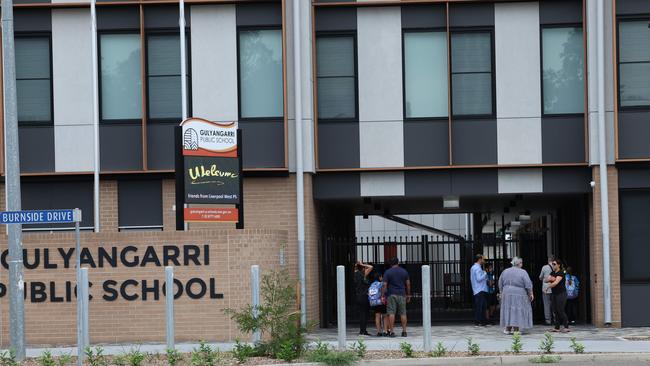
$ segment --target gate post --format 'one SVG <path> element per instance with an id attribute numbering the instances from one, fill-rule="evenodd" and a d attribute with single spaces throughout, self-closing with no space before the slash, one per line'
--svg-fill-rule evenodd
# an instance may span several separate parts
<path id="1" fill-rule="evenodd" d="M 346 348 L 346 310 L 345 287 L 345 267 L 340 264 L 337 268 L 337 314 L 338 336 L 338 346 L 339 350 L 344 351 Z"/>
<path id="2" fill-rule="evenodd" d="M 431 350 L 431 315 L 430 276 L 430 265 L 423 265 L 421 273 L 422 277 L 422 301 L 423 323 L 423 344 L 424 352 L 429 353 Z"/>

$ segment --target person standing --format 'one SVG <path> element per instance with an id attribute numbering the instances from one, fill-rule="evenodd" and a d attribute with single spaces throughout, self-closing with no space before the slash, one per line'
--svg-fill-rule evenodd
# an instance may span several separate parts
<path id="1" fill-rule="evenodd" d="M 570 324 L 575 324 L 577 319 L 578 309 L 578 301 L 580 286 L 580 282 L 578 277 L 574 275 L 572 267 L 566 267 L 566 279 L 567 301 L 566 311 L 568 319 Z"/>
<path id="2" fill-rule="evenodd" d="M 388 263 L 391 267 L 384 273 L 383 279 L 382 296 L 387 296 L 387 304 L 386 308 L 388 316 L 387 332 L 389 337 L 395 337 L 394 328 L 396 314 L 400 315 L 402 330 L 401 336 L 406 338 L 407 334 L 406 328 L 407 324 L 406 304 L 411 300 L 411 285 L 409 275 L 407 271 L 399 266 L 399 259 L 395 257 L 390 259 Z"/>
<path id="3" fill-rule="evenodd" d="M 551 264 L 555 259 L 552 255 L 548 257 L 548 263 L 543 266 L 540 272 L 539 276 L 539 280 L 542 281 L 542 297 L 544 310 L 545 324 L 550 326 L 552 323 L 551 299 L 552 290 L 551 289 L 548 282 L 546 281 L 547 279 L 553 271 Z"/>
<path id="4" fill-rule="evenodd" d="M 567 297 L 566 286 L 566 271 L 564 270 L 562 261 L 556 258 L 551 264 L 553 268 L 553 271 L 546 281 L 548 282 L 552 290 L 552 294 L 551 299 L 552 309 L 555 319 L 555 324 L 552 330 L 554 332 L 560 331 L 560 325 L 563 325 L 562 333 L 570 332 L 569 331 L 568 319 L 565 310 Z"/>
<path id="5" fill-rule="evenodd" d="M 475 257 L 475 262 L 470 271 L 470 279 L 474 297 L 475 323 L 476 326 L 486 326 L 487 324 L 485 317 L 487 306 L 487 293 L 488 289 L 487 284 L 487 273 L 483 270 L 484 258 L 482 254 L 477 254 Z"/>
<path id="6" fill-rule="evenodd" d="M 386 328 L 387 323 L 386 308 L 386 299 L 382 296 L 383 278 L 382 274 L 375 270 L 373 273 L 373 282 L 369 288 L 368 297 L 370 305 L 371 313 L 374 313 L 374 319 L 378 337 L 387 335 Z"/>
<path id="7" fill-rule="evenodd" d="M 360 330 L 359 335 L 370 335 L 367 331 L 367 322 L 369 311 L 368 291 L 370 284 L 368 277 L 374 267 L 369 264 L 365 264 L 359 260 L 355 265 L 354 279 L 355 291 L 355 295 L 359 313 Z"/>
<path id="8" fill-rule="evenodd" d="M 497 293 L 497 281 L 496 276 L 494 271 L 494 267 L 492 263 L 486 263 L 485 267 L 487 276 L 487 299 L 486 320 L 489 324 L 494 325 L 494 318 L 496 310 L 498 304 Z"/>
<path id="9" fill-rule="evenodd" d="M 533 327 L 533 317 L 531 303 L 534 299 L 532 282 L 527 272 L 522 269 L 523 261 L 520 257 L 514 257 L 511 262 L 512 266 L 501 273 L 499 280 L 499 287 L 501 295 L 500 326 L 504 328 L 504 334 L 510 334 L 517 331 L 522 331 Z"/>

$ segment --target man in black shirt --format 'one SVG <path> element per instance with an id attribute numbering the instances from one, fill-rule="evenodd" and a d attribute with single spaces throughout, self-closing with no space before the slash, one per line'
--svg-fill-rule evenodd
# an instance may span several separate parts
<path id="1" fill-rule="evenodd" d="M 365 264 L 359 260 L 355 265 L 354 280 L 356 301 L 358 306 L 359 314 L 360 330 L 359 335 L 370 335 L 367 331 L 367 320 L 369 312 L 368 290 L 370 283 L 368 277 L 373 269 L 373 266 L 369 264 Z"/>

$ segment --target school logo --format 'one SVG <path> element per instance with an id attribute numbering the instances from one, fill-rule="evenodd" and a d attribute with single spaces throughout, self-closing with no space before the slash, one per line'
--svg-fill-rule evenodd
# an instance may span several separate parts
<path id="1" fill-rule="evenodd" d="M 223 123 L 210 121 L 199 118 L 189 118 L 182 122 L 183 155 L 190 156 L 230 157 L 232 158 L 237 157 L 237 123 L 233 122 Z"/>
<path id="2" fill-rule="evenodd" d="M 184 132 L 183 137 L 183 149 L 186 150 L 190 150 L 194 151 L 198 150 L 199 146 L 199 142 L 198 133 L 193 128 L 189 128 Z"/>

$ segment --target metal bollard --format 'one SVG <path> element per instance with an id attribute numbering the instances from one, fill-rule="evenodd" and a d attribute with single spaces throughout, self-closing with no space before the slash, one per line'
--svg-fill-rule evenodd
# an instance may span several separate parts
<path id="1" fill-rule="evenodd" d="M 430 265 L 422 265 L 422 292 L 423 336 L 424 339 L 423 344 L 424 352 L 428 353 L 431 352 L 432 335 L 431 332 L 431 299 L 430 292 L 431 294 L 430 285 Z"/>
<path id="2" fill-rule="evenodd" d="M 89 335 L 89 289 L 88 268 L 81 268 L 81 286 L 83 315 L 82 322 L 84 344 L 84 348 L 90 346 Z"/>
<path id="3" fill-rule="evenodd" d="M 339 350 L 344 351 L 346 348 L 346 310 L 345 287 L 345 267 L 340 264 L 337 268 L 337 314 L 338 336 L 338 346 Z"/>
<path id="4" fill-rule="evenodd" d="M 260 304 L 260 289 L 259 266 L 257 265 L 251 265 L 251 294 L 252 298 L 251 300 L 253 308 L 253 313 L 254 317 L 258 317 L 258 308 Z M 259 329 L 252 334 L 252 343 L 258 343 L 261 339 L 261 335 Z"/>
<path id="5" fill-rule="evenodd" d="M 81 268 L 77 267 L 77 282 L 76 286 L 77 308 L 77 357 L 77 366 L 83 366 L 84 356 L 85 344 L 84 321 L 84 314 L 82 280 L 82 272 Z"/>
<path id="6" fill-rule="evenodd" d="M 175 349 L 174 330 L 174 304 L 173 306 L 174 298 L 174 280 L 173 267 L 168 265 L 165 269 L 166 280 L 165 285 L 166 307 L 166 331 L 167 349 Z"/>

